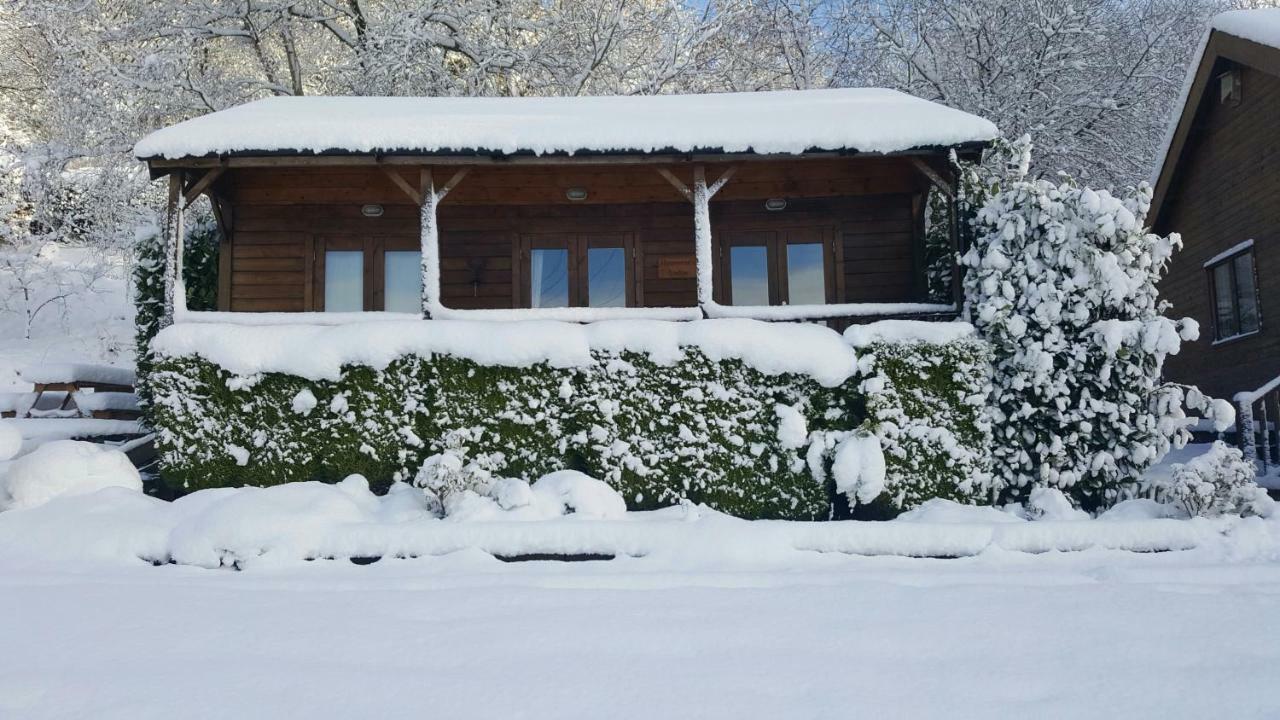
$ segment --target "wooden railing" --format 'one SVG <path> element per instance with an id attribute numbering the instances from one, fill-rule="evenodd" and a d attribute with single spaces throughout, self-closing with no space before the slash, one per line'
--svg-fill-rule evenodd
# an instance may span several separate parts
<path id="1" fill-rule="evenodd" d="M 1236 420 L 1237 444 L 1246 457 L 1255 459 L 1262 473 L 1267 472 L 1269 466 L 1280 466 L 1280 376 L 1255 390 L 1237 393 L 1234 399 L 1237 413 Z"/>

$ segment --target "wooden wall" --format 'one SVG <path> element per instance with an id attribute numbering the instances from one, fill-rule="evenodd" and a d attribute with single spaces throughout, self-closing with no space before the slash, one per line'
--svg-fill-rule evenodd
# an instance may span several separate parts
<path id="1" fill-rule="evenodd" d="M 1219 104 L 1216 83 L 1211 84 L 1164 205 L 1157 233 L 1181 232 L 1185 250 L 1174 254 L 1169 275 L 1161 284 L 1161 294 L 1173 303 L 1172 316 L 1193 316 L 1201 325 L 1201 339 L 1184 345 L 1181 353 L 1167 360 L 1166 373 L 1171 380 L 1197 384 L 1209 394 L 1229 399 L 1235 392 L 1254 388 L 1280 375 L 1280 258 L 1280 136 L 1275 127 L 1280 115 L 1280 78 L 1251 68 L 1243 68 L 1243 101 L 1237 106 Z M 1212 322 L 1209 280 L 1204 261 L 1250 238 L 1254 240 L 1261 318 L 1261 333 L 1215 345 Z"/>
<path id="2" fill-rule="evenodd" d="M 651 165 L 474 167 L 440 206 L 442 293 L 445 305 L 458 308 L 509 308 L 522 303 L 520 238 L 561 233 L 626 235 L 634 242 L 635 302 L 642 307 L 696 305 L 695 279 L 669 271 L 694 254 L 692 207 Z M 323 307 L 323 250 L 352 247 L 417 247 L 419 209 L 380 169 L 369 167 L 326 168 L 249 168 L 228 170 L 215 186 L 229 210 L 232 235 L 222 267 L 222 307 L 236 311 L 299 311 Z M 922 224 L 921 195 L 926 183 L 907 161 L 895 158 L 744 162 L 711 204 L 713 236 L 721 241 L 743 232 L 801 232 L 831 240 L 834 301 L 863 302 L 920 300 L 923 288 L 918 245 Z M 381 298 L 373 296 L 375 264 L 366 262 L 369 307 L 381 307 Z M 779 213 L 764 210 L 764 198 L 786 197 L 789 206 Z M 590 193 L 586 201 L 567 202 L 564 192 L 571 187 L 583 187 Z M 362 204 L 382 204 L 384 215 L 372 219 L 361 214 Z M 417 186 L 417 169 L 402 168 L 402 178 Z M 435 170 L 437 184 L 453 173 L 448 168 Z M 715 179 L 725 168 L 712 166 L 707 177 Z M 689 184 L 690 170 L 673 168 Z"/>

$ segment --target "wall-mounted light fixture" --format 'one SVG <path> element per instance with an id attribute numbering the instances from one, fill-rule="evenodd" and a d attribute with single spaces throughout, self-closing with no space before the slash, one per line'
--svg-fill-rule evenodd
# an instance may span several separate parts
<path id="1" fill-rule="evenodd" d="M 787 206 L 787 200 L 784 198 L 768 198 L 764 204 L 766 210 L 774 212 L 784 210 Z"/>
<path id="2" fill-rule="evenodd" d="M 573 201 L 580 201 L 584 200 L 588 197 L 588 193 L 585 188 L 575 187 L 567 189 L 565 195 L 568 200 Z"/>
<path id="3" fill-rule="evenodd" d="M 361 215 L 368 217 L 379 217 L 383 215 L 384 209 L 382 205 L 376 204 L 366 204 L 361 207 Z"/>

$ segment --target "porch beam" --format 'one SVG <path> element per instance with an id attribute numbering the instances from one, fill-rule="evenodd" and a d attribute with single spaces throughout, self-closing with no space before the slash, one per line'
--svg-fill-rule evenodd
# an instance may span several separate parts
<path id="1" fill-rule="evenodd" d="M 686 184 L 675 175 L 668 169 L 664 167 L 657 167 L 656 171 L 690 202 L 693 202 L 693 194 Z"/>
<path id="2" fill-rule="evenodd" d="M 463 167 L 457 171 L 451 177 L 441 188 L 437 193 L 437 202 L 442 201 L 448 194 L 452 190 L 461 182 L 470 171 L 470 167 Z"/>
<path id="3" fill-rule="evenodd" d="M 225 163 L 207 171 L 184 193 L 183 198 L 184 204 L 187 206 L 191 205 L 198 197 L 209 189 L 212 185 L 227 169 Z"/>
<path id="4" fill-rule="evenodd" d="M 951 184 L 944 179 L 939 173 L 926 162 L 918 156 L 913 156 L 908 159 L 915 170 L 919 173 L 942 192 L 949 197 L 954 196 L 954 190 Z"/>
<path id="5" fill-rule="evenodd" d="M 385 175 L 418 206 L 422 206 L 424 201 L 423 195 L 408 182 L 400 173 L 397 169 L 380 163 L 378 166 Z"/>

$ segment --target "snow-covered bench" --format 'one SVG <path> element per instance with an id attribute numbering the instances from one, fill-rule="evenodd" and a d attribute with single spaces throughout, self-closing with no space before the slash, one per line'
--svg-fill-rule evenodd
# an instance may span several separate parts
<path id="1" fill-rule="evenodd" d="M 34 397 L 21 414 L 15 404 L 15 416 L 32 417 L 42 398 L 55 393 L 61 393 L 57 408 L 51 411 L 41 410 L 40 415 L 60 417 L 81 415 L 81 410 L 92 412 L 92 408 L 80 408 L 77 400 L 90 397 L 86 390 L 109 395 L 127 395 L 132 397 L 137 375 L 133 370 L 100 365 L 72 363 L 59 363 L 31 366 L 18 370 L 19 377 L 32 384 Z M 104 412 L 107 404 L 126 405 L 126 400 L 117 397 L 96 401 L 104 405 Z M 136 411 L 136 397 L 130 408 Z"/>

